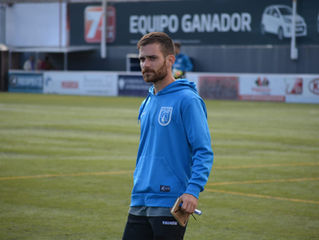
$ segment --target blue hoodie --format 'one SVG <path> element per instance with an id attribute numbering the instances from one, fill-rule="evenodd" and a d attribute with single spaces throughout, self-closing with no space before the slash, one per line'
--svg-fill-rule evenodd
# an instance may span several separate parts
<path id="1" fill-rule="evenodd" d="M 179 70 L 183 72 L 188 72 L 193 70 L 193 65 L 190 59 L 187 55 L 180 53 L 175 56 L 176 58 L 175 63 L 173 65 L 173 69 L 175 69 Z"/>
<path id="2" fill-rule="evenodd" d="M 213 163 L 213 154 L 207 120 L 207 114 L 205 104 L 198 94 L 194 83 L 184 80 L 175 81 L 154 95 L 154 87 L 150 88 L 148 97 L 143 102 L 140 108 L 139 117 L 141 130 L 139 150 L 137 156 L 136 168 L 134 174 L 134 184 L 131 199 L 131 206 L 166 207 L 172 207 L 176 199 L 185 192 L 198 198 L 206 183 Z"/>

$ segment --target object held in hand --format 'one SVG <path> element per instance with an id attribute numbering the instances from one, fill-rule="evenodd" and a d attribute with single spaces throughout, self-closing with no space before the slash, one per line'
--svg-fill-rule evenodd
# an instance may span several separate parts
<path id="1" fill-rule="evenodd" d="M 188 221 L 190 214 L 182 210 L 181 206 L 182 200 L 181 198 L 177 198 L 177 199 L 172 209 L 171 208 L 171 213 L 181 226 L 185 227 Z M 200 210 L 196 209 L 195 209 L 194 213 L 200 215 L 203 213 Z"/>
<path id="2" fill-rule="evenodd" d="M 198 215 L 202 215 L 202 211 L 197 209 L 196 210 L 195 208 L 194 213 Z"/>

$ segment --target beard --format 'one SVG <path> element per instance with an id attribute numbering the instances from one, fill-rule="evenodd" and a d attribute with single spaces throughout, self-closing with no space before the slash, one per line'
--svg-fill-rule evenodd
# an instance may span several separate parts
<path id="1" fill-rule="evenodd" d="M 164 79 L 167 75 L 166 60 L 165 60 L 163 64 L 157 71 L 149 68 L 144 68 L 142 71 L 143 77 L 145 82 L 155 83 Z"/>

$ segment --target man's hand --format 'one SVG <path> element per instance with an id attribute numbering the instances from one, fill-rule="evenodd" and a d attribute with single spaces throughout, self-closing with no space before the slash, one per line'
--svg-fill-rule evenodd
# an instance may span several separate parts
<path id="1" fill-rule="evenodd" d="M 196 208 L 198 203 L 198 199 L 192 195 L 184 193 L 180 198 L 181 198 L 183 203 L 181 209 L 182 207 L 182 210 L 190 214 L 194 212 Z"/>

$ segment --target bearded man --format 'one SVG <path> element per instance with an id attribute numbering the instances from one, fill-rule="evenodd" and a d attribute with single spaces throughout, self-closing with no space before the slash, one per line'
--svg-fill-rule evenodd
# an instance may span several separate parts
<path id="1" fill-rule="evenodd" d="M 138 43 L 139 56 L 140 64 L 144 80 L 153 84 L 146 99 L 142 103 L 139 110 L 140 134 L 140 141 L 134 175 L 134 184 L 131 196 L 131 201 L 128 218 L 123 236 L 123 240 L 183 239 L 186 228 L 178 224 L 170 211 L 176 199 L 180 197 L 182 201 L 181 209 L 187 213 L 193 213 L 197 207 L 199 195 L 204 188 L 209 176 L 213 162 L 213 154 L 210 134 L 207 122 L 207 115 L 205 103 L 198 94 L 195 84 L 185 79 L 175 80 L 172 73 L 172 67 L 175 61 L 173 40 L 166 34 L 161 32 L 153 32 L 143 36 Z"/>

